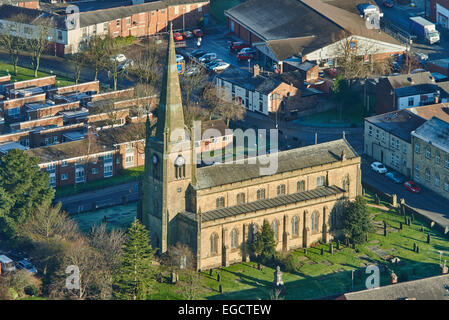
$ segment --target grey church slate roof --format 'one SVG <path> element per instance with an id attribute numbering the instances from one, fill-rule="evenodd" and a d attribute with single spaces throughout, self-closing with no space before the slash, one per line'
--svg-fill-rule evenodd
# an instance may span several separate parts
<path id="1" fill-rule="evenodd" d="M 334 195 L 343 194 L 345 191 L 335 186 L 323 186 L 315 189 L 286 195 L 278 196 L 274 198 L 265 199 L 239 205 L 211 210 L 203 213 L 202 216 L 202 221 L 205 222 L 226 217 L 253 212 L 259 210 L 263 210 L 310 200 Z"/>
<path id="2" fill-rule="evenodd" d="M 426 300 L 449 300 L 449 296 L 448 292 L 449 286 L 449 275 L 442 275 L 418 280 L 398 283 L 373 289 L 365 290 L 357 292 L 353 292 L 344 294 L 341 299 L 352 300 L 403 300 L 407 299 Z"/>
<path id="3" fill-rule="evenodd" d="M 350 159 L 358 157 L 357 153 L 351 147 L 345 139 L 341 139 L 328 142 L 280 152 L 277 153 L 278 168 L 276 174 L 333 163 L 341 161 L 341 153 L 344 151 L 346 159 Z M 256 163 L 252 164 L 246 163 L 246 159 L 236 163 L 215 165 L 199 168 L 197 170 L 197 182 L 196 189 L 204 189 L 243 181 L 261 177 L 261 168 L 267 167 L 266 160 L 267 156 L 260 156 L 255 159 Z M 271 160 L 276 160 L 271 153 Z M 265 163 L 263 158 L 260 162 L 260 157 L 265 157 Z"/>

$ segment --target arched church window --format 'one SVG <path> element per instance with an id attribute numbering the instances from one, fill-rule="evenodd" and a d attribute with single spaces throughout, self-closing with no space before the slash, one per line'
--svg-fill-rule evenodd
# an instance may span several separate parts
<path id="1" fill-rule="evenodd" d="M 239 193 L 237 196 L 237 204 L 244 204 L 245 202 L 245 193 Z"/>
<path id="2" fill-rule="evenodd" d="M 218 235 L 215 233 L 213 233 L 210 238 L 210 245 L 211 255 L 215 255 L 218 254 Z"/>
<path id="3" fill-rule="evenodd" d="M 219 208 L 223 208 L 225 205 L 225 198 L 223 197 L 218 197 L 216 200 L 216 207 Z"/>
<path id="4" fill-rule="evenodd" d="M 277 188 L 277 193 L 278 197 L 280 195 L 284 195 L 285 193 L 285 184 L 280 184 L 282 185 L 278 185 Z"/>
<path id="5" fill-rule="evenodd" d="M 175 167 L 175 175 L 176 179 L 186 178 L 185 177 L 185 160 L 183 156 L 181 155 L 180 155 L 175 159 L 174 163 Z"/>
<path id="6" fill-rule="evenodd" d="M 299 232 L 299 220 L 298 216 L 293 216 L 291 222 L 292 232 L 292 236 L 298 236 Z"/>
<path id="7" fill-rule="evenodd" d="M 312 231 L 318 231 L 318 219 L 319 215 L 318 211 L 314 211 L 312 214 Z"/>
<path id="8" fill-rule="evenodd" d="M 237 229 L 233 229 L 231 232 L 231 249 L 236 249 L 238 246 L 238 233 Z"/>
<path id="9" fill-rule="evenodd" d="M 277 242 L 279 239 L 279 221 L 277 220 L 275 220 L 273 221 L 271 226 L 274 233 L 274 238 Z"/>
<path id="10" fill-rule="evenodd" d="M 257 190 L 257 200 L 265 199 L 265 189 L 262 188 L 262 189 Z"/>
<path id="11" fill-rule="evenodd" d="M 299 181 L 297 183 L 297 190 L 298 192 L 303 191 L 305 191 L 305 181 L 303 180 Z"/>

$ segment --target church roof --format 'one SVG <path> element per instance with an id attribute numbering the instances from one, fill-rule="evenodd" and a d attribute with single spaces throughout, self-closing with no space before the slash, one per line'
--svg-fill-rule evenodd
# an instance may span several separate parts
<path id="1" fill-rule="evenodd" d="M 278 166 L 276 174 L 333 163 L 341 161 L 341 153 L 344 152 L 346 159 L 351 159 L 359 156 L 348 143 L 345 139 L 341 139 L 314 145 L 289 150 L 277 153 L 277 159 L 271 154 L 269 156 L 258 156 L 256 159 L 256 163 L 252 164 L 247 163 L 247 159 L 229 164 L 214 165 L 200 168 L 197 169 L 197 180 L 196 189 L 203 189 L 235 183 L 253 179 L 260 178 L 262 169 L 268 167 L 267 158 L 271 161 L 277 161 Z M 262 157 L 266 159 L 258 160 Z"/>
<path id="2" fill-rule="evenodd" d="M 239 205 L 211 210 L 203 213 L 202 216 L 202 221 L 204 222 L 236 215 L 248 213 L 260 210 L 264 210 L 281 206 L 292 204 L 309 200 L 321 198 L 334 195 L 343 194 L 345 191 L 335 186 L 323 186 L 312 190 L 299 192 L 291 194 L 278 196 L 274 198 L 265 199 Z"/>

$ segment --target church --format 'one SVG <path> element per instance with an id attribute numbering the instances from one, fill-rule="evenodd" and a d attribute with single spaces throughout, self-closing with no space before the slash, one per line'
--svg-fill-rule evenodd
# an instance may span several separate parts
<path id="1" fill-rule="evenodd" d="M 327 242 L 340 235 L 342 205 L 345 200 L 353 200 L 362 193 L 361 180 L 361 159 L 348 142 L 344 139 L 284 151 L 276 153 L 277 171 L 269 175 L 260 175 L 264 163 L 259 155 L 254 159 L 207 166 L 197 167 L 195 149 L 184 121 L 182 99 L 177 67 L 173 35 L 171 30 L 167 54 L 167 65 L 164 71 L 155 134 L 151 136 L 148 118 L 145 148 L 145 170 L 141 184 L 138 217 L 150 231 L 151 243 L 163 253 L 171 246 L 179 242 L 188 245 L 195 254 L 196 270 L 205 270 L 249 260 L 250 254 L 248 245 L 266 220 L 274 231 L 277 250 L 287 251 L 294 248 L 309 247 L 318 241 Z"/>

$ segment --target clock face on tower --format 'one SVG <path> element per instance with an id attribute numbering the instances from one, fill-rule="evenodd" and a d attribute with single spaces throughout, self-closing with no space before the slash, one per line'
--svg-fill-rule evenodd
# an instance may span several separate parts
<path id="1" fill-rule="evenodd" d="M 158 162 L 158 157 L 154 154 L 153 153 L 152 160 L 153 164 L 157 164 Z"/>
<path id="2" fill-rule="evenodd" d="M 184 156 L 183 158 L 180 154 L 175 160 L 174 164 L 179 167 L 184 165 L 185 163 L 185 161 Z"/>

